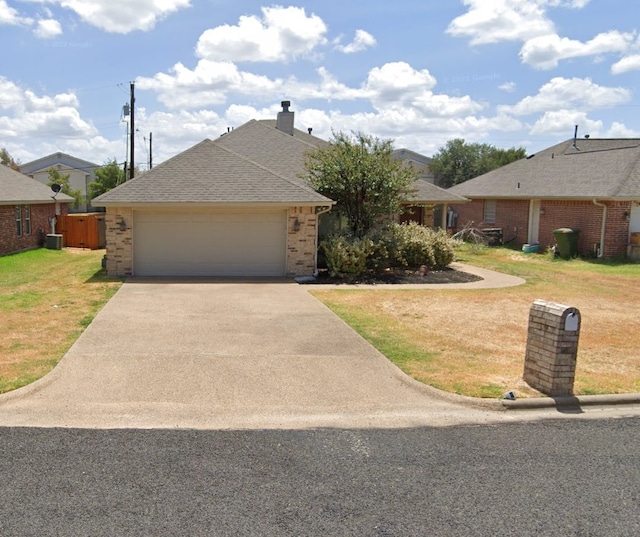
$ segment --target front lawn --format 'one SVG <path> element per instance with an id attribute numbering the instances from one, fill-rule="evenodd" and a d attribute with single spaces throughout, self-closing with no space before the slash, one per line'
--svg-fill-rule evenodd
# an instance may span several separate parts
<path id="1" fill-rule="evenodd" d="M 312 294 L 322 301 L 408 374 L 425 383 L 450 392 L 479 397 L 496 397 L 514 389 L 519 397 L 540 396 L 522 381 L 529 310 L 534 299 L 543 299 L 579 308 L 582 318 L 575 386 L 575 394 L 640 393 L 640 264 L 554 259 L 545 254 L 527 254 L 506 248 L 463 248 L 458 252 L 458 261 L 523 277 L 528 283 L 519 287 L 491 290 L 403 290 L 399 285 L 397 290 L 314 290 Z"/>
<path id="2" fill-rule="evenodd" d="M 97 313 L 122 284 L 121 280 L 107 278 L 101 268 L 102 250 L 94 251 L 69 249 L 59 250 L 38 249 L 22 253 L 0 257 L 0 393 L 18 388 L 42 377 L 52 369 L 89 324 Z"/>

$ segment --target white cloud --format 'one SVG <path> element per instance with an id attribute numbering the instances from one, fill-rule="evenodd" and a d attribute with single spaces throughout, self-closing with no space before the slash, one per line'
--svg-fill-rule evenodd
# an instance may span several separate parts
<path id="1" fill-rule="evenodd" d="M 9 113 L 0 117 L 0 138 L 9 139 L 17 139 L 63 137 L 83 137 L 96 135 L 97 130 L 81 118 L 78 110 L 79 104 L 76 95 L 69 93 L 57 94 L 53 96 L 39 96 L 30 90 L 25 90 L 4 78 L 0 76 L 0 108 L 5 110 Z"/>
<path id="2" fill-rule="evenodd" d="M 628 128 L 624 124 L 614 121 L 610 127 L 605 134 L 605 137 L 612 138 L 636 138 L 640 137 L 640 130 L 636 130 Z"/>
<path id="3" fill-rule="evenodd" d="M 43 2 L 57 3 L 62 7 L 72 10 L 84 21 L 107 32 L 123 34 L 138 30 L 147 31 L 153 29 L 158 21 L 179 10 L 190 6 L 190 0 L 138 0 L 134 1 L 128 0 L 37 0 Z"/>
<path id="4" fill-rule="evenodd" d="M 560 37 L 554 34 L 535 37 L 527 41 L 523 46 L 520 52 L 520 57 L 523 63 L 530 65 L 537 69 L 552 69 L 558 66 L 560 60 L 578 57 L 595 56 L 602 54 L 627 51 L 636 36 L 631 33 L 624 33 L 616 31 L 611 31 L 599 34 L 591 40 L 584 42 Z"/>
<path id="5" fill-rule="evenodd" d="M 0 25 L 31 25 L 34 20 L 28 17 L 21 16 L 19 12 L 15 9 L 7 5 L 6 0 L 0 0 Z"/>
<path id="6" fill-rule="evenodd" d="M 523 41 L 541 35 L 549 34 L 554 32 L 554 25 L 546 16 L 543 7 L 547 3 L 543 0 L 463 0 L 463 4 L 469 7 L 467 13 L 455 18 L 447 28 L 447 32 L 453 36 L 470 37 L 472 45 L 495 43 L 503 41 Z"/>
<path id="7" fill-rule="evenodd" d="M 595 121 L 588 118 L 585 112 L 572 109 L 563 109 L 559 110 L 545 112 L 542 117 L 537 120 L 530 130 L 530 134 L 534 135 L 549 134 L 557 135 L 566 139 L 570 138 L 575 131 L 575 125 L 579 125 L 580 131 L 586 133 L 592 136 L 597 136 L 602 128 L 602 121 Z"/>
<path id="8" fill-rule="evenodd" d="M 592 109 L 612 107 L 628 102 L 631 98 L 631 92 L 625 88 L 601 86 L 592 82 L 589 78 L 569 78 L 555 77 L 542 86 L 536 95 L 526 97 L 516 104 L 499 106 L 498 111 L 519 116 L 545 112 L 570 109 L 579 105 L 583 108 Z"/>
<path id="9" fill-rule="evenodd" d="M 360 29 L 356 31 L 354 39 L 350 44 L 342 46 L 338 46 L 337 49 L 347 54 L 359 52 L 376 45 L 376 41 L 374 37 L 366 31 Z"/>
<path id="10" fill-rule="evenodd" d="M 517 86 L 515 82 L 511 81 L 505 83 L 498 86 L 498 89 L 508 93 L 514 92 Z"/>
<path id="11" fill-rule="evenodd" d="M 39 20 L 35 29 L 34 30 L 34 34 L 39 38 L 45 39 L 49 39 L 57 36 L 62 34 L 62 29 L 60 24 L 57 20 L 51 19 L 44 20 Z"/>
<path id="12" fill-rule="evenodd" d="M 262 8 L 262 18 L 255 16 L 242 16 L 236 26 L 225 25 L 207 30 L 201 35 L 196 46 L 196 52 L 199 57 L 210 60 L 227 61 L 266 62 L 287 61 L 312 54 L 316 48 L 326 43 L 325 35 L 327 28 L 322 19 L 314 14 L 307 16 L 303 8 L 274 6 Z"/>
<path id="13" fill-rule="evenodd" d="M 640 54 L 635 54 L 624 57 L 620 60 L 612 65 L 611 70 L 612 74 L 622 74 L 627 72 L 640 70 Z"/>

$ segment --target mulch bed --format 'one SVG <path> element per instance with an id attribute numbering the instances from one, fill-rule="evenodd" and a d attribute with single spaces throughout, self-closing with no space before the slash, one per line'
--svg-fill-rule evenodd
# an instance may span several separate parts
<path id="1" fill-rule="evenodd" d="M 320 270 L 317 278 L 303 281 L 299 281 L 299 283 L 312 285 L 333 284 L 366 284 L 370 285 L 381 284 L 433 284 L 466 283 L 482 280 L 482 278 L 478 276 L 450 268 L 428 271 L 424 275 L 418 270 L 394 269 L 380 274 L 376 274 L 372 273 L 353 278 L 331 278 L 326 270 Z"/>

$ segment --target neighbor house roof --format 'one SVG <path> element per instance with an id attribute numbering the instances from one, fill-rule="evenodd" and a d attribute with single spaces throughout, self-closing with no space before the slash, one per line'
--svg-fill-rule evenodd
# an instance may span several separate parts
<path id="1" fill-rule="evenodd" d="M 88 174 L 93 173 L 100 165 L 72 156 L 62 152 L 56 152 L 24 164 L 20 164 L 20 171 L 26 175 L 49 168 L 58 164 L 68 169 L 74 169 L 81 170 Z"/>
<path id="2" fill-rule="evenodd" d="M 471 198 L 562 199 L 590 199 L 633 200 L 640 199 L 640 139 L 588 139 L 570 139 L 554 146 L 450 188 L 451 192 Z"/>
<path id="3" fill-rule="evenodd" d="M 203 204 L 270 204 L 331 205 L 332 201 L 316 192 L 299 178 L 304 169 L 304 153 L 315 148 L 308 140 L 300 140 L 264 123 L 253 120 L 213 141 L 207 139 L 132 180 L 123 184 L 93 200 L 93 205 L 142 204 L 169 204 L 180 203 Z"/>
<path id="4" fill-rule="evenodd" d="M 422 179 L 418 179 L 412 184 L 411 191 L 407 197 L 408 201 L 415 204 L 442 203 L 458 203 L 471 201 L 463 196 L 437 186 Z"/>
<path id="5" fill-rule="evenodd" d="M 31 178 L 4 165 L 0 165 L 0 205 L 39 204 L 54 203 L 54 194 L 49 187 Z M 58 193 L 55 197 L 55 201 L 65 203 L 74 202 L 73 198 L 63 193 Z"/>

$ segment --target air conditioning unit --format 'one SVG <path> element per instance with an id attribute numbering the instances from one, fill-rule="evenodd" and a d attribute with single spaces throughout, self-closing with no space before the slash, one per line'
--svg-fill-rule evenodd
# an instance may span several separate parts
<path id="1" fill-rule="evenodd" d="M 47 234 L 46 239 L 46 245 L 47 249 L 61 250 L 63 245 L 63 234 Z"/>

